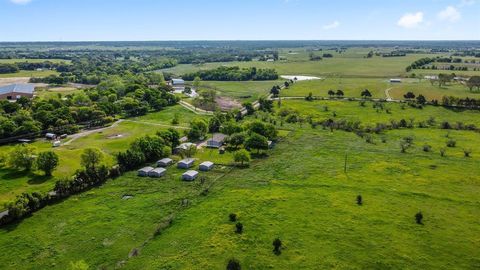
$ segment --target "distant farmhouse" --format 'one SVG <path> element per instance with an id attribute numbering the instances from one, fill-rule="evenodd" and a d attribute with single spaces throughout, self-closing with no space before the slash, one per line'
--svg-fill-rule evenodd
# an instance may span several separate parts
<path id="1" fill-rule="evenodd" d="M 6 86 L 0 87 L 0 100 L 8 100 L 15 101 L 23 97 L 29 98 L 33 98 L 33 95 L 35 88 L 33 84 L 12 84 Z"/>

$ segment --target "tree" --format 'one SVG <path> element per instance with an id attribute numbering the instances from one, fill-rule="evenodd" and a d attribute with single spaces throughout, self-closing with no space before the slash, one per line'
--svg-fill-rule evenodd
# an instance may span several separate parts
<path id="1" fill-rule="evenodd" d="M 36 161 L 38 169 L 44 171 L 45 175 L 47 176 L 51 176 L 53 171 L 58 165 L 59 161 L 59 157 L 58 156 L 55 152 L 51 151 L 46 151 L 48 152 L 44 152 L 40 153 Z"/>
<path id="2" fill-rule="evenodd" d="M 243 166 L 245 165 L 243 164 L 248 164 L 250 161 L 250 154 L 245 149 L 241 149 L 241 150 L 235 152 L 234 155 L 234 162 L 242 164 L 240 165 Z"/>
<path id="3" fill-rule="evenodd" d="M 423 225 L 423 216 L 422 212 L 418 212 L 415 216 L 416 223 L 420 225 Z"/>
<path id="4" fill-rule="evenodd" d="M 243 103 L 243 107 L 244 107 L 247 113 L 247 115 L 252 115 L 255 111 L 255 110 L 252 103 L 248 102 L 244 102 L 246 103 Z"/>
<path id="5" fill-rule="evenodd" d="M 192 84 L 196 91 L 198 92 L 200 90 L 201 82 L 201 78 L 198 76 L 196 76 L 193 81 L 193 84 Z"/>
<path id="6" fill-rule="evenodd" d="M 270 92 L 274 97 L 277 97 L 280 93 L 279 89 L 275 86 L 273 87 L 272 88 Z"/>
<path id="7" fill-rule="evenodd" d="M 24 144 L 20 145 L 18 145 L 10 152 L 8 160 L 8 164 L 12 167 L 18 169 L 23 169 L 26 171 L 30 171 L 34 165 L 36 149 L 28 145 Z"/>
<path id="8" fill-rule="evenodd" d="M 229 220 L 232 222 L 236 222 L 237 220 L 237 215 L 235 213 L 231 213 L 230 215 L 229 213 Z"/>
<path id="9" fill-rule="evenodd" d="M 422 95 L 420 94 L 417 98 L 417 103 L 423 105 L 426 103 L 426 98 Z"/>
<path id="10" fill-rule="evenodd" d="M 273 109 L 273 101 L 269 99 L 263 98 L 263 97 L 258 100 L 259 104 L 259 109 L 262 111 L 267 112 L 271 112 Z"/>
<path id="11" fill-rule="evenodd" d="M 180 134 L 176 129 L 170 128 L 169 129 L 165 131 L 161 131 L 157 132 L 157 136 L 158 136 L 164 140 L 168 145 L 170 147 L 173 149 L 179 145 L 180 145 Z"/>
<path id="12" fill-rule="evenodd" d="M 414 99 L 416 97 L 414 93 L 412 92 L 407 92 L 404 96 L 405 99 L 410 100 Z"/>
<path id="13" fill-rule="evenodd" d="M 332 97 L 335 95 L 335 91 L 331 90 L 329 90 L 328 93 L 329 96 Z"/>
<path id="14" fill-rule="evenodd" d="M 241 266 L 239 261 L 233 258 L 229 260 L 227 265 L 226 270 L 241 270 Z"/>
<path id="15" fill-rule="evenodd" d="M 97 165 L 103 160 L 103 154 L 99 149 L 93 148 L 88 148 L 83 151 L 83 152 L 81 156 L 81 164 L 85 169 L 90 170 L 95 170 Z"/>
<path id="16" fill-rule="evenodd" d="M 237 149 L 242 145 L 243 145 L 246 139 L 246 134 L 244 133 L 235 133 L 231 135 L 230 136 L 228 139 L 228 145 L 235 149 Z"/>
<path id="17" fill-rule="evenodd" d="M 190 129 L 187 134 L 188 139 L 191 141 L 195 141 L 204 138 L 208 131 L 208 125 L 204 120 L 200 119 L 195 119 L 191 121 L 190 125 Z"/>
<path id="18" fill-rule="evenodd" d="M 478 91 L 479 89 L 480 91 L 480 76 L 473 76 L 466 82 L 466 86 L 471 90 L 469 91 L 473 91 L 473 88 L 476 87 Z"/>
<path id="19" fill-rule="evenodd" d="M 344 96 L 344 92 L 341 90 L 336 90 L 338 91 L 334 94 L 338 97 L 343 97 Z"/>
<path id="20" fill-rule="evenodd" d="M 250 150 L 251 149 L 257 150 L 257 154 L 261 153 L 260 152 L 260 150 L 267 150 L 268 148 L 268 141 L 266 137 L 256 133 L 252 133 L 247 139 L 245 143 L 245 147 Z"/>
<path id="21" fill-rule="evenodd" d="M 366 99 L 367 98 L 373 97 L 372 96 L 371 92 L 367 89 L 366 88 L 363 92 L 362 90 L 361 96 Z"/>
<path id="22" fill-rule="evenodd" d="M 272 242 L 274 243 L 272 243 L 274 247 L 273 251 L 276 255 L 280 255 L 281 253 L 282 241 L 278 238 L 277 238 Z"/>

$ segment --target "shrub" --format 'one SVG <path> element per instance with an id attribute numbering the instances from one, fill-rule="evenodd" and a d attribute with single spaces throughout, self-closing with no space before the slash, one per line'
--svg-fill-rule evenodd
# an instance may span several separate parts
<path id="1" fill-rule="evenodd" d="M 236 223 L 236 233 L 241 234 L 243 231 L 243 224 L 239 222 L 240 223 Z"/>
<path id="2" fill-rule="evenodd" d="M 422 212 L 418 212 L 415 216 L 416 223 L 422 225 L 423 223 L 423 216 Z"/>
<path id="3" fill-rule="evenodd" d="M 230 259 L 227 265 L 226 269 L 229 270 L 241 270 L 241 266 L 239 261 L 233 258 L 231 259 Z"/>
<path id="4" fill-rule="evenodd" d="M 232 222 L 236 222 L 237 220 L 237 215 L 235 213 L 231 213 L 230 215 L 229 213 L 229 220 Z"/>
<path id="5" fill-rule="evenodd" d="M 430 145 L 426 144 L 423 146 L 423 151 L 426 152 L 431 152 L 432 147 Z"/>
<path id="6" fill-rule="evenodd" d="M 36 149 L 28 145 L 24 144 L 21 145 L 18 145 L 14 147 L 14 148 L 9 154 L 8 162 L 10 166 L 16 169 L 22 169 L 26 171 L 30 171 L 34 165 Z"/>
<path id="7" fill-rule="evenodd" d="M 282 241 L 278 238 L 277 238 L 272 242 L 274 243 L 272 243 L 274 247 L 273 251 L 276 255 L 280 255 L 281 253 Z"/>
<path id="8" fill-rule="evenodd" d="M 464 156 L 468 158 L 469 157 L 471 156 L 472 150 L 470 149 L 466 149 L 462 150 L 464 151 Z"/>
<path id="9" fill-rule="evenodd" d="M 452 139 L 451 139 L 449 140 L 448 140 L 446 144 L 448 148 L 449 147 L 452 148 L 456 147 L 456 141 Z"/>
<path id="10" fill-rule="evenodd" d="M 443 157 L 447 156 L 446 155 L 446 148 L 440 148 L 440 155 Z"/>
<path id="11" fill-rule="evenodd" d="M 356 199 L 357 203 L 357 205 L 361 206 L 363 203 L 363 199 L 361 195 L 358 195 Z"/>
<path id="12" fill-rule="evenodd" d="M 234 155 L 234 162 L 239 163 L 243 167 L 248 165 L 250 161 L 250 153 L 244 149 L 242 149 L 240 150 L 235 152 Z"/>

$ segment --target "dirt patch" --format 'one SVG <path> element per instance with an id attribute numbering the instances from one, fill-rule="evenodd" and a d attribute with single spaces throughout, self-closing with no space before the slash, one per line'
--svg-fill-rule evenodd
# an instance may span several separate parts
<path id="1" fill-rule="evenodd" d="M 216 97 L 216 100 L 215 100 L 217 104 L 220 108 L 223 111 L 235 109 L 238 109 L 242 107 L 240 102 L 234 99 L 227 97 Z"/>
<path id="2" fill-rule="evenodd" d="M 106 137 L 108 138 L 106 139 L 119 139 L 124 137 L 124 134 L 114 134 Z"/>

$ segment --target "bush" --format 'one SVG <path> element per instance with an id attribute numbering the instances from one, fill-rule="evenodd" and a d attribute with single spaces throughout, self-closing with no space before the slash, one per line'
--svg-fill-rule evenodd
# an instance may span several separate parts
<path id="1" fill-rule="evenodd" d="M 236 233 L 240 234 L 243 233 L 243 224 L 239 222 L 240 223 L 236 223 Z"/>
<path id="2" fill-rule="evenodd" d="M 441 157 L 445 157 L 446 155 L 446 148 L 440 148 L 440 153 Z"/>
<path id="3" fill-rule="evenodd" d="M 52 171 L 57 167 L 59 162 L 59 158 L 57 154 L 51 151 L 46 151 L 48 152 L 44 152 L 40 153 L 36 161 L 37 167 L 40 170 L 44 171 L 44 172 L 46 176 L 50 176 L 52 175 Z"/>
<path id="4" fill-rule="evenodd" d="M 229 220 L 232 222 L 236 222 L 237 220 L 237 215 L 235 213 L 231 213 L 230 215 L 229 213 Z"/>
<path id="5" fill-rule="evenodd" d="M 469 157 L 471 157 L 472 150 L 470 149 L 466 149 L 462 150 L 464 151 L 464 156 L 468 158 Z"/>
<path id="6" fill-rule="evenodd" d="M 241 266 L 239 261 L 235 259 L 231 258 L 233 259 L 230 259 L 227 265 L 226 269 L 229 270 L 241 270 Z"/>
<path id="7" fill-rule="evenodd" d="M 456 147 L 456 141 L 452 139 L 451 139 L 449 140 L 448 140 L 446 144 L 448 148 L 449 147 L 452 148 Z"/>
<path id="8" fill-rule="evenodd" d="M 422 212 L 418 212 L 415 216 L 416 223 L 422 225 L 423 223 L 423 216 Z"/>
<path id="9" fill-rule="evenodd" d="M 278 238 L 277 238 L 272 242 L 274 243 L 272 243 L 274 247 L 273 251 L 276 255 L 280 255 L 281 253 L 282 241 Z"/>
<path id="10" fill-rule="evenodd" d="M 361 195 L 358 195 L 356 199 L 357 203 L 357 205 L 361 206 L 362 204 L 363 206 L 363 199 Z"/>
<path id="11" fill-rule="evenodd" d="M 426 145 L 423 146 L 423 151 L 426 152 L 431 152 L 432 148 L 431 146 L 426 144 Z"/>
<path id="12" fill-rule="evenodd" d="M 10 166 L 16 169 L 22 169 L 26 171 L 30 171 L 32 168 L 34 164 L 35 160 L 35 155 L 36 151 L 35 148 L 25 144 L 21 144 L 23 145 L 18 145 L 14 147 L 14 148 L 9 154 L 8 162 Z"/>

